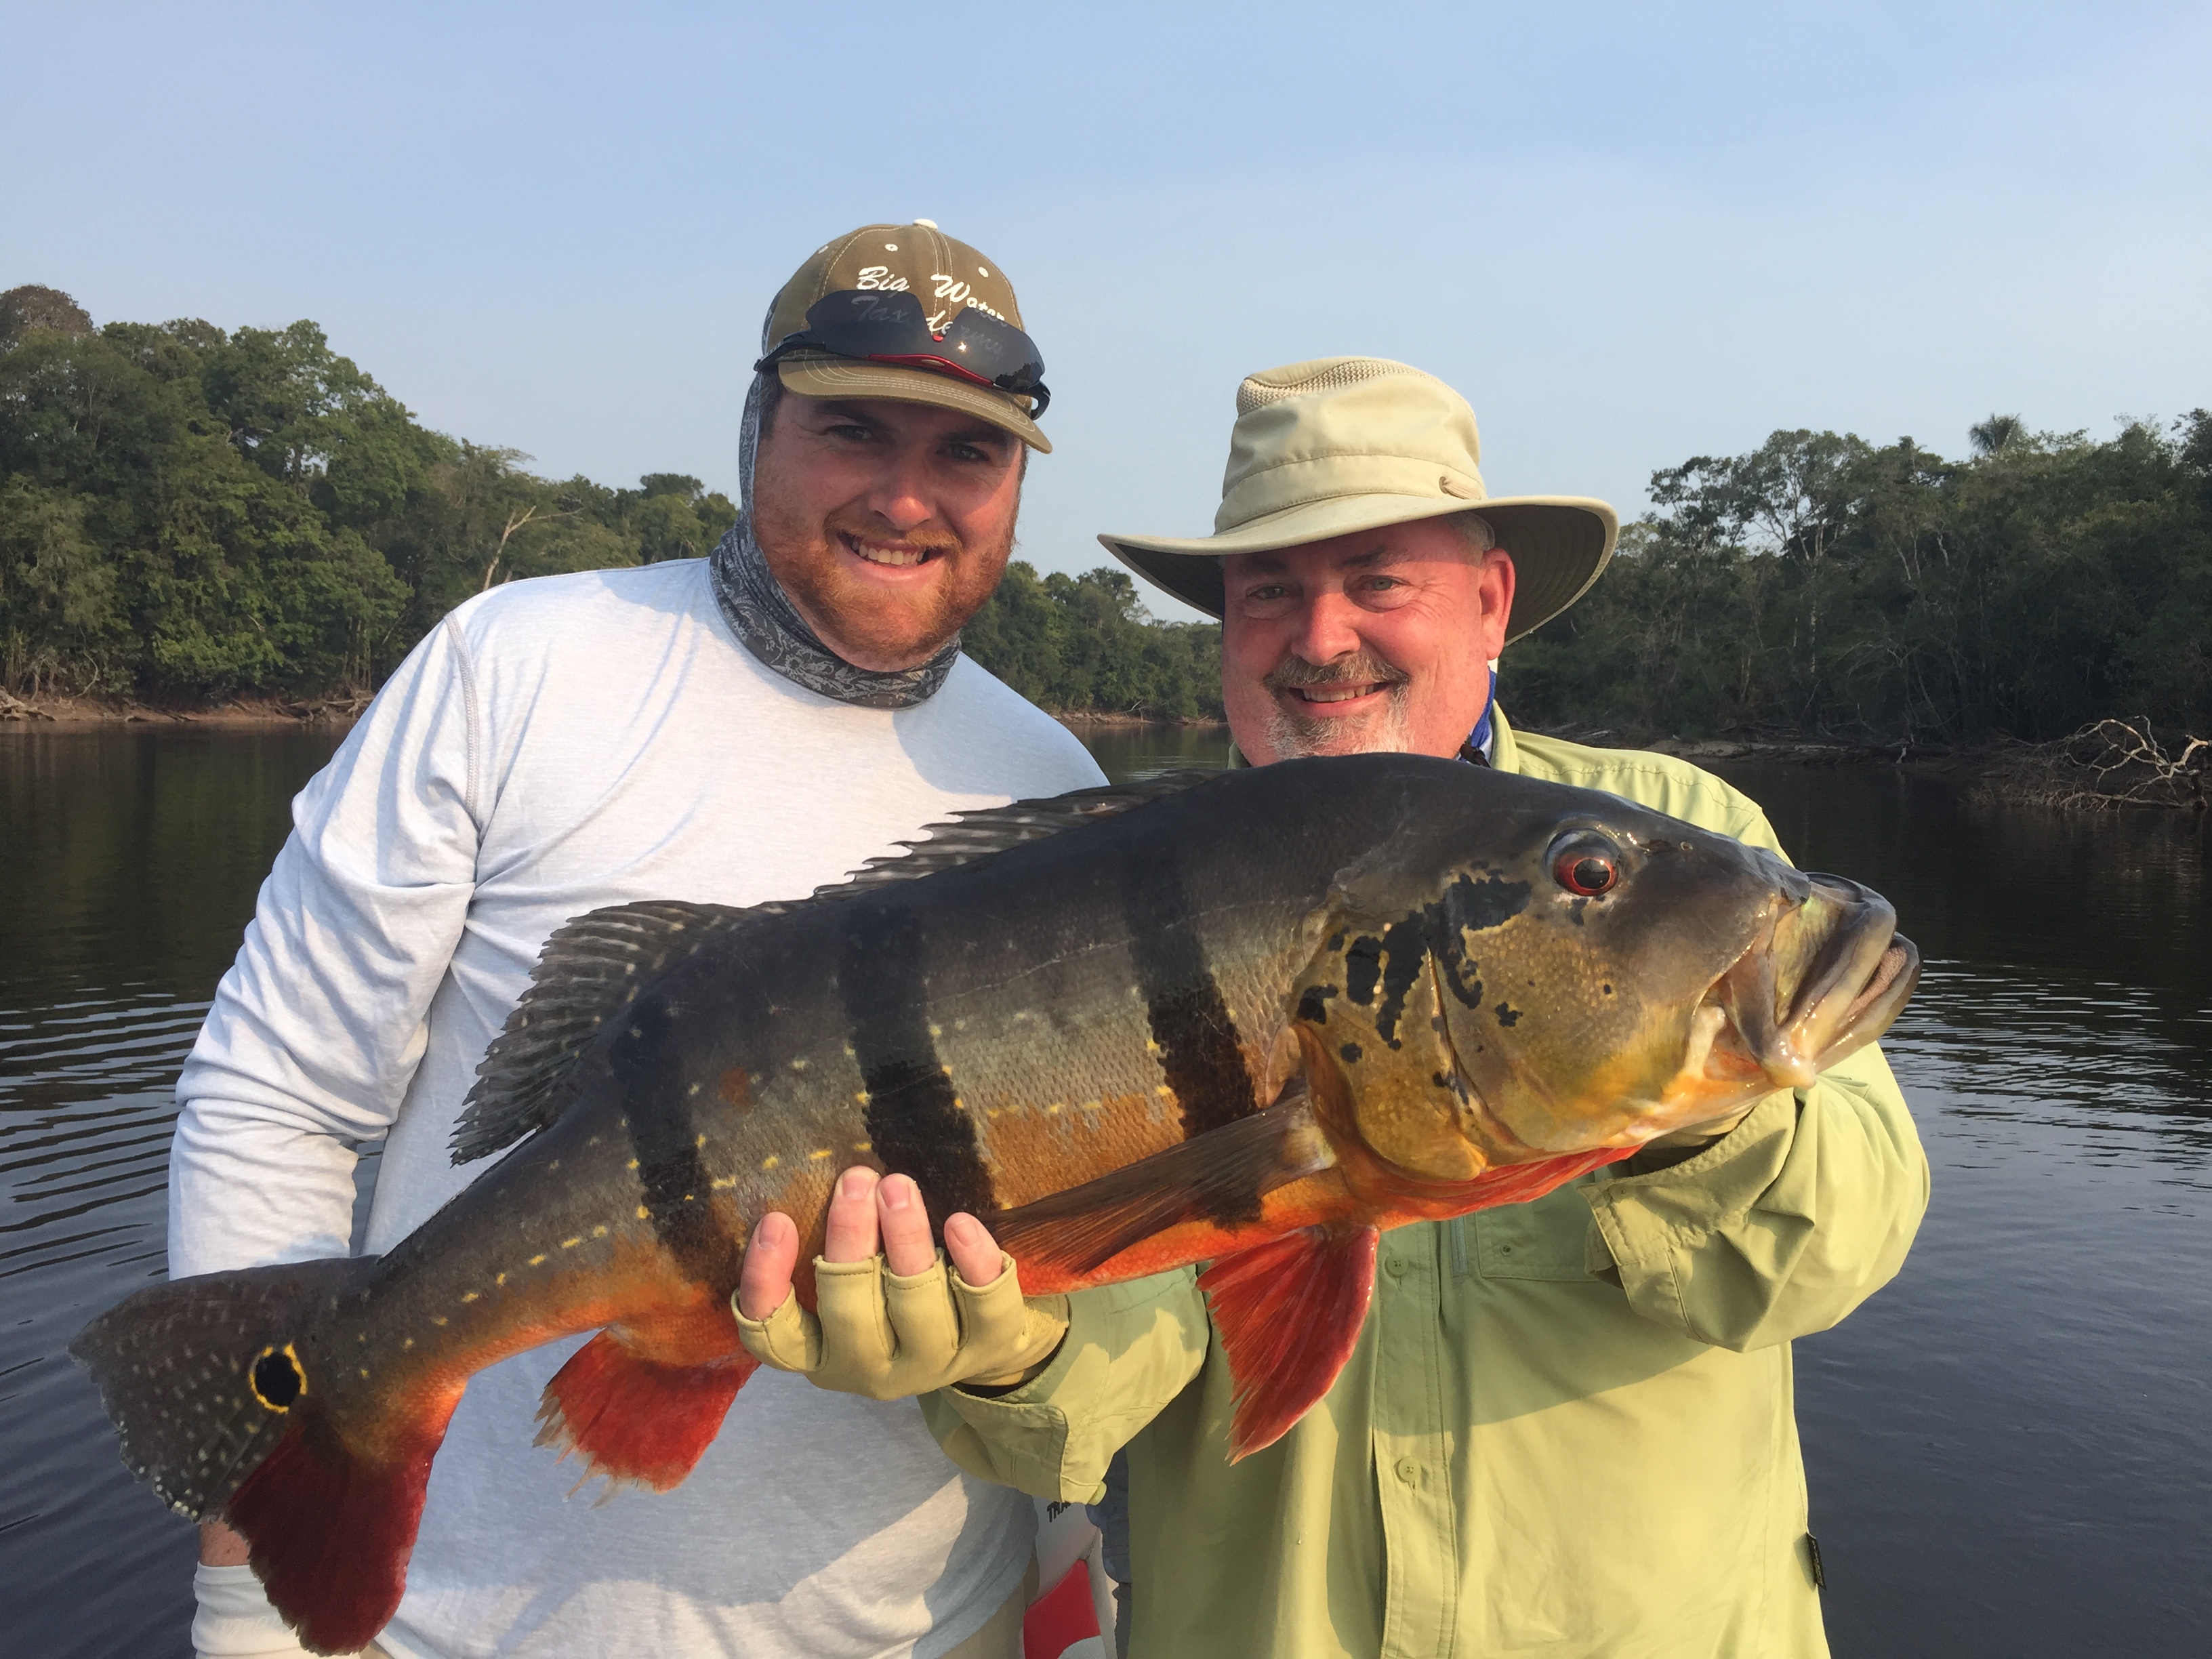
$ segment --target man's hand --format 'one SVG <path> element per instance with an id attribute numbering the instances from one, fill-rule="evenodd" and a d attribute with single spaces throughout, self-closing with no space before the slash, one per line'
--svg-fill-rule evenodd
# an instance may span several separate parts
<path id="1" fill-rule="evenodd" d="M 799 1306 L 791 1285 L 798 1252 L 798 1231 L 788 1217 L 772 1212 L 756 1226 L 732 1304 L 746 1349 L 768 1365 L 805 1375 L 818 1386 L 886 1401 L 963 1382 L 1000 1388 L 1027 1379 L 1049 1360 L 1066 1328 L 1065 1297 L 1024 1301 L 1014 1264 L 974 1216 L 956 1212 L 944 1226 L 951 1272 L 935 1248 L 925 1205 L 912 1179 L 855 1167 L 840 1177 L 827 1214 L 823 1252 L 815 1263 L 818 1310 L 811 1315 Z"/>

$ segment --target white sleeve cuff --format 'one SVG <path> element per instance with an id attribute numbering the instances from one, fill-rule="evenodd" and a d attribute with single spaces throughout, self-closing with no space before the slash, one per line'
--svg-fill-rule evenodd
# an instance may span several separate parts
<path id="1" fill-rule="evenodd" d="M 190 1634 L 198 1659 L 263 1659 L 274 1655 L 287 1659 L 308 1654 L 270 1602 L 250 1565 L 214 1566 L 201 1565 L 196 1570 L 194 1583 L 197 1607 Z"/>

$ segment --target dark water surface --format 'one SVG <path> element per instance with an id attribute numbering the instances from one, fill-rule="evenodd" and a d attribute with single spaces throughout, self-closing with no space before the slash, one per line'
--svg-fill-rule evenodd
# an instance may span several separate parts
<path id="1" fill-rule="evenodd" d="M 1799 861 L 1863 878 L 1890 896 L 1929 962 L 1920 994 L 1886 1045 L 1913 1102 L 1936 1170 L 1935 1206 L 1904 1275 L 1838 1330 L 1799 1344 L 1800 1407 L 1834 1649 L 1847 1659 L 1967 1656 L 2183 1656 L 2212 1651 L 2212 907 L 2203 825 L 2144 817 L 2083 819 L 1971 810 L 1943 784 L 1881 770 L 1726 769 L 1764 803 Z M 88 1317 L 161 1271 L 170 1084 L 288 824 L 287 801 L 334 746 L 336 733 L 159 732 L 0 733 L 0 1655 L 169 1656 L 186 1652 L 191 1533 L 125 1474 L 65 1341 Z M 1087 736 L 1116 777 L 1223 762 L 1222 733 L 1100 730 Z"/>

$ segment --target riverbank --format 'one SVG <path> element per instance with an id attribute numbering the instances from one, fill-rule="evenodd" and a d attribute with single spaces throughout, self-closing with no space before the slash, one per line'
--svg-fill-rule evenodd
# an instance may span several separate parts
<path id="1" fill-rule="evenodd" d="M 221 703 L 170 706 L 112 698 L 46 696 L 28 701 L 0 690 L 0 730 L 61 726 L 77 727 L 131 725 L 178 725 L 239 729 L 298 726 L 328 723 L 348 724 L 368 706 L 367 696 L 337 696 L 297 701 L 278 697 L 237 699 Z"/>
<path id="2" fill-rule="evenodd" d="M 1648 750 L 1705 765 L 1751 762 L 1821 769 L 1881 767 L 1947 778 L 1970 795 L 1994 805 L 2094 811 L 2127 805 L 2205 814 L 2212 805 L 2212 742 L 2185 737 L 2161 746 L 2146 723 L 2104 720 L 2057 743 L 2033 745 L 2008 742 L 1972 745 L 1880 743 L 1781 734 L 1699 738 L 1572 727 L 1546 733 L 1597 747 Z M 120 699 L 56 697 L 25 700 L 0 690 L 0 732 L 143 726 L 222 730 L 343 729 L 368 707 L 366 695 L 312 699 L 243 698 L 210 705 L 161 705 Z M 1091 746 L 1149 748 L 1146 733 L 1172 738 L 1177 764 L 1202 767 L 1226 764 L 1231 746 L 1226 722 L 1214 719 L 1164 720 L 1118 712 L 1056 710 L 1054 717 Z"/>
<path id="3" fill-rule="evenodd" d="M 298 700 L 274 697 L 234 699 L 222 703 L 162 705 L 113 698 L 45 696 L 27 701 L 0 690 L 0 727 L 90 726 L 153 723 L 232 728 L 286 727 L 328 723 L 348 724 L 368 707 L 366 695 Z M 1225 722 L 1215 719 L 1167 720 L 1118 712 L 1050 710 L 1055 719 L 1079 733 L 1087 731 L 1180 730 L 1194 732 L 1226 731 Z"/>

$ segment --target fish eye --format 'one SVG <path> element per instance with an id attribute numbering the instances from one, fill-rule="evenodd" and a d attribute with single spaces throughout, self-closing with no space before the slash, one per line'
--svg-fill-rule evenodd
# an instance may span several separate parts
<path id="1" fill-rule="evenodd" d="M 1589 831 L 1567 836 L 1554 845 L 1551 864 L 1555 880 L 1567 891 L 1583 897 L 1601 896 L 1616 887 L 1622 875 L 1619 850 L 1607 837 Z"/>

